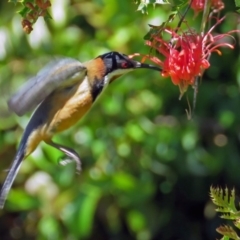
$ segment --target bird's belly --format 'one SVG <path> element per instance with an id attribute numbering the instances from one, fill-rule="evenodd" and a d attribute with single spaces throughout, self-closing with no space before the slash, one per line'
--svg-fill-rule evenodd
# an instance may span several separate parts
<path id="1" fill-rule="evenodd" d="M 77 123 L 88 111 L 91 107 L 92 104 L 91 101 L 85 101 L 85 102 L 77 106 L 75 105 L 69 104 L 65 107 L 67 108 L 63 110 L 58 113 L 57 119 L 54 125 L 54 132 L 60 132 L 65 130 Z"/>
<path id="2" fill-rule="evenodd" d="M 88 83 L 89 82 L 85 81 L 80 84 L 82 85 L 75 87 L 77 88 L 70 91 L 72 91 L 70 95 L 65 94 L 65 97 L 62 93 L 63 98 L 57 98 L 53 101 L 55 102 L 56 100 L 56 105 L 60 106 L 62 107 L 54 108 L 51 112 L 51 119 L 50 128 L 47 128 L 53 133 L 61 132 L 62 131 L 67 129 L 73 125 L 81 119 L 87 112 L 91 107 L 93 102 L 91 92 L 90 94 Z"/>

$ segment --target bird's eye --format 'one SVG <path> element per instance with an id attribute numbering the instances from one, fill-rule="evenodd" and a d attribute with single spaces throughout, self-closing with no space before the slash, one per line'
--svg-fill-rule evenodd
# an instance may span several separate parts
<path id="1" fill-rule="evenodd" d="M 129 64 L 128 66 L 128 62 L 122 62 L 121 65 L 122 68 L 128 68 Z"/>

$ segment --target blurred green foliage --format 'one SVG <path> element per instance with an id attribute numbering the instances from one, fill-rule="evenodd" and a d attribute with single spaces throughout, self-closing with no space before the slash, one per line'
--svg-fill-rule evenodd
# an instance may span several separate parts
<path id="1" fill-rule="evenodd" d="M 168 79 L 164 79 L 156 72 L 140 70 L 128 74 L 111 85 L 84 119 L 71 129 L 56 136 L 55 141 L 72 147 L 81 155 L 84 169 L 80 175 L 75 175 L 75 167 L 71 164 L 64 167 L 58 164 L 63 154 L 42 143 L 33 154 L 24 161 L 4 208 L 0 213 L 0 239 L 136 239 L 140 240 L 157 239 L 165 240 L 182 239 L 187 240 L 214 239 L 220 236 L 214 231 L 220 224 L 209 196 L 210 184 L 240 188 L 240 155 L 239 140 L 240 120 L 239 107 L 240 97 L 239 92 L 240 78 L 239 39 L 237 39 L 234 52 L 228 49 L 222 51 L 223 55 L 212 54 L 211 67 L 205 74 L 199 87 L 196 109 L 192 121 L 187 120 L 188 99 L 192 101 L 192 89 L 179 101 L 179 89 Z M 149 49 L 144 43 L 143 37 L 149 31 L 148 24 L 159 25 L 168 18 L 169 6 L 148 7 L 148 15 L 142 15 L 134 1 L 112 1 L 102 0 L 60 1 L 54 0 L 50 12 L 52 19 L 45 22 L 39 18 L 31 34 L 27 35 L 22 31 L 21 18 L 16 12 L 17 8 L 13 4 L 0 1 L 0 92 L 1 96 L 0 109 L 0 167 L 1 171 L 0 179 L 3 183 L 6 174 L 3 170 L 8 168 L 13 158 L 19 141 L 30 116 L 18 117 L 8 113 L 6 105 L 7 98 L 29 77 L 35 73 L 55 56 L 69 56 L 84 61 L 88 60 L 108 51 L 114 50 L 129 54 L 136 52 L 148 53 Z M 237 28 L 236 15 L 230 13 L 225 21 L 217 31 L 225 31 Z M 234 9 L 233 1 L 225 1 L 226 13 Z M 193 19 L 190 12 L 189 24 L 198 25 L 199 17 Z"/>

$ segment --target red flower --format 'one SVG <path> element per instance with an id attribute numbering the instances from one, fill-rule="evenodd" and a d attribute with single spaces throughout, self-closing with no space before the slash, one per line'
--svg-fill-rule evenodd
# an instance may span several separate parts
<path id="1" fill-rule="evenodd" d="M 189 0 L 189 3 L 191 3 L 191 7 L 194 11 L 196 16 L 199 12 L 203 11 L 205 4 L 206 0 L 192 0 L 192 4 L 191 1 L 191 0 Z M 223 4 L 222 0 L 210 0 L 211 7 L 215 10 L 218 11 L 222 10 L 224 7 L 224 2 Z"/>
<path id="2" fill-rule="evenodd" d="M 210 64 L 208 60 L 212 52 L 216 52 L 221 55 L 221 52 L 217 49 L 222 46 L 233 48 L 233 45 L 230 44 L 223 41 L 226 36 L 230 36 L 230 32 L 226 34 L 212 35 L 212 31 L 219 23 L 223 21 L 223 17 L 205 34 L 198 34 L 190 30 L 181 33 L 177 33 L 177 32 L 171 29 L 165 29 L 163 33 L 168 33 L 171 37 L 171 39 L 167 41 L 161 37 L 154 35 L 152 41 L 147 41 L 146 44 L 154 48 L 163 56 L 163 61 L 155 57 L 150 57 L 151 60 L 162 67 L 162 76 L 166 77 L 170 76 L 173 83 L 179 86 L 181 94 L 180 97 L 183 95 L 189 85 L 193 85 L 196 77 L 202 76 L 205 69 L 209 68 Z"/>
<path id="3" fill-rule="evenodd" d="M 205 3 L 205 0 L 193 0 L 191 6 L 191 7 L 194 11 L 196 16 L 200 11 L 203 11 Z M 191 0 L 190 1 L 191 3 Z"/>

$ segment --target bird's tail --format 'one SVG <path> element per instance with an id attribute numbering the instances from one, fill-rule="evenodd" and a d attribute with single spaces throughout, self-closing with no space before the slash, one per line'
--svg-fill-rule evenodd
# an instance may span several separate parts
<path id="1" fill-rule="evenodd" d="M 24 154 L 24 144 L 20 144 L 20 146 L 17 153 L 15 158 L 13 162 L 5 180 L 2 186 L 0 193 L 0 208 L 1 210 L 4 206 L 7 196 L 12 185 L 14 180 L 15 179 L 25 155 Z"/>

